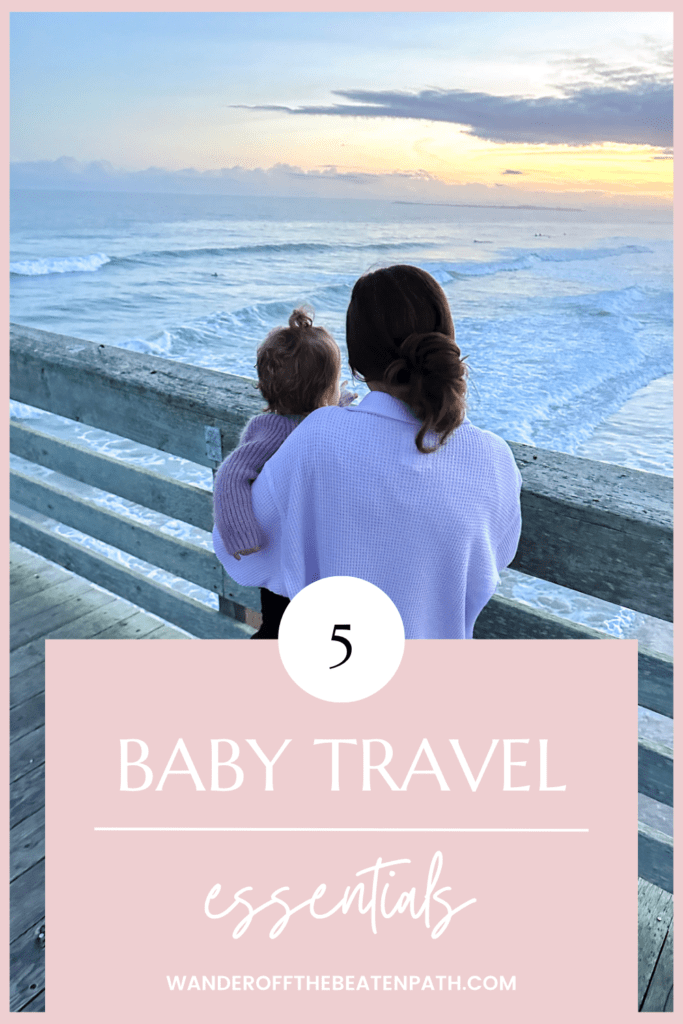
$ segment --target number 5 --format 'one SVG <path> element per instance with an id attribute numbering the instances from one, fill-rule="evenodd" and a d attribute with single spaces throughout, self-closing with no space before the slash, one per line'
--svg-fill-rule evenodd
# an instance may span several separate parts
<path id="1" fill-rule="evenodd" d="M 343 625 L 335 623 L 331 639 L 339 642 L 344 645 L 346 649 L 346 653 L 342 661 L 330 667 L 331 669 L 342 666 L 350 657 L 352 652 L 352 646 L 350 642 L 346 637 L 337 635 L 337 630 L 350 630 L 351 626 L 350 624 Z"/>

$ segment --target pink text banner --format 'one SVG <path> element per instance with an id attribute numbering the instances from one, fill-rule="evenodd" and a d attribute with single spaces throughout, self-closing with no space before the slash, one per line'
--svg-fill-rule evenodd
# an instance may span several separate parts
<path id="1" fill-rule="evenodd" d="M 368 1021 L 569 1022 L 583 1018 L 627 1021 L 636 1011 L 637 905 L 637 645 L 635 641 L 408 641 L 398 673 L 381 691 L 354 703 L 328 703 L 300 690 L 284 671 L 275 643 L 140 641 L 47 641 L 47 1013 L 59 1021 L 208 1022 L 227 1020 Z"/>

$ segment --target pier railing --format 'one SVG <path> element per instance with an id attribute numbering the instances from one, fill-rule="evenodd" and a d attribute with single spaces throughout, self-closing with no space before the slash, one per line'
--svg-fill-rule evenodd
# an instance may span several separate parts
<path id="1" fill-rule="evenodd" d="M 54 473 L 44 476 L 12 470 L 12 539 L 202 638 L 246 638 L 259 618 L 259 593 L 233 582 L 218 564 L 207 538 L 213 524 L 211 490 L 174 479 L 151 468 L 143 468 L 41 429 L 40 420 L 14 420 L 11 424 L 11 452 Z M 523 531 L 513 569 L 670 622 L 673 614 L 672 479 L 514 443 L 510 444 L 523 477 Z M 11 398 L 215 470 L 234 446 L 246 421 L 263 407 L 251 380 L 130 351 L 20 326 L 11 326 Z M 605 634 L 496 595 L 480 615 L 475 630 L 476 638 L 605 639 Z M 218 595 L 217 610 L 55 529 L 53 519 Z M 639 704 L 664 715 L 673 717 L 672 659 L 641 648 L 639 652 Z M 640 792 L 662 803 L 672 805 L 672 751 L 661 743 L 639 741 Z M 197 543 L 121 513 L 74 487 L 73 480 L 89 485 L 206 532 Z M 665 835 L 644 824 L 639 825 L 640 875 L 672 890 L 672 841 Z M 605 680 L 605 684 L 617 688 L 619 680 Z"/>

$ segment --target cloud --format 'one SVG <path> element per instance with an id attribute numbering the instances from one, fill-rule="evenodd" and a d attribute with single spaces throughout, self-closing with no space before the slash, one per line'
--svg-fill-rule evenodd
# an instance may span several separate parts
<path id="1" fill-rule="evenodd" d="M 519 171 L 521 170 L 510 169 L 506 169 L 501 172 L 504 175 L 521 175 L 525 172 Z"/>
<path id="2" fill-rule="evenodd" d="M 552 59 L 548 62 L 565 81 L 557 85 L 568 93 L 594 87 L 615 87 L 622 90 L 638 89 L 650 85 L 671 85 L 670 62 L 660 53 L 655 60 L 656 66 L 646 70 L 642 64 L 632 65 L 609 65 L 598 58 L 568 55 Z"/>
<path id="3" fill-rule="evenodd" d="M 280 105 L 254 106 L 245 109 L 281 111 L 296 115 L 413 119 L 452 123 L 460 126 L 470 135 L 493 142 L 504 143 L 557 144 L 580 146 L 606 142 L 664 147 L 672 144 L 672 82 L 655 74 L 644 74 L 636 68 L 607 69 L 588 58 L 580 58 L 585 70 L 589 63 L 599 79 L 597 83 L 564 86 L 564 95 L 539 97 L 501 96 L 458 89 L 426 89 L 416 92 L 345 89 L 332 92 L 344 101 L 327 105 L 291 107 Z"/>
<path id="4" fill-rule="evenodd" d="M 107 161 L 80 162 L 68 156 L 52 161 L 17 162 L 9 164 L 12 188 L 34 188 L 80 190 L 211 193 L 241 195 L 287 194 L 356 195 L 363 189 L 376 193 L 379 187 L 406 192 L 416 187 L 432 184 L 437 188 L 444 183 L 426 170 L 396 171 L 385 174 L 341 169 L 334 165 L 308 170 L 288 164 L 278 163 L 269 168 L 248 169 L 240 166 L 203 171 L 191 167 L 180 170 L 171 170 L 155 167 L 134 171 L 117 168 Z"/>
<path id="5" fill-rule="evenodd" d="M 315 180 L 333 181 L 359 185 L 368 185 L 377 183 L 379 175 L 372 172 L 350 171 L 339 171 L 336 165 L 330 165 L 319 169 L 307 170 L 289 169 L 285 172 L 291 177 L 304 178 L 310 181 Z M 395 180 L 406 179 L 412 181 L 439 181 L 437 177 L 424 170 L 408 171 L 397 171 L 391 172 L 391 178 Z"/>
<path id="6" fill-rule="evenodd" d="M 597 190 L 551 191 L 526 188 L 514 178 L 491 185 L 474 181 L 462 184 L 450 183 L 425 170 L 371 173 L 332 165 L 310 170 L 284 163 L 267 168 L 246 168 L 239 166 L 204 171 L 191 167 L 176 171 L 153 166 L 144 170 L 128 170 L 116 167 L 105 161 L 82 162 L 64 157 L 54 161 L 14 162 L 10 164 L 10 180 L 12 189 L 35 189 L 67 191 L 120 192 L 269 197 L 355 199 L 434 204 L 438 206 L 489 206 L 494 205 L 573 209 L 578 207 L 628 205 L 669 207 L 669 196 L 646 190 L 638 194 Z"/>

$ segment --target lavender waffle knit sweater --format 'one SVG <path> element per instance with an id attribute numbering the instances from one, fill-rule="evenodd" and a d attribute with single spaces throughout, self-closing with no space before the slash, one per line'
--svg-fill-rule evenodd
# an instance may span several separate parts
<path id="1" fill-rule="evenodd" d="M 226 551 L 231 557 L 236 552 L 264 546 L 267 539 L 253 512 L 251 497 L 251 485 L 267 461 L 302 420 L 303 416 L 287 416 L 270 412 L 255 416 L 247 424 L 241 436 L 240 444 L 220 466 L 214 482 L 214 523 Z"/>
<path id="2" fill-rule="evenodd" d="M 407 638 L 471 638 L 475 619 L 495 591 L 499 571 L 513 559 L 520 535 L 520 477 L 510 449 L 500 437 L 472 425 L 467 418 L 442 448 L 431 454 L 418 453 L 414 441 L 419 423 L 404 405 L 385 393 L 372 392 L 357 406 L 346 409 L 333 407 L 313 411 L 265 466 L 250 490 L 255 514 L 269 541 L 264 549 L 237 562 L 227 554 L 218 530 L 214 530 L 214 549 L 232 577 L 244 585 L 260 586 L 292 598 L 305 586 L 322 577 L 345 574 L 371 581 L 391 597 L 401 614 Z"/>

